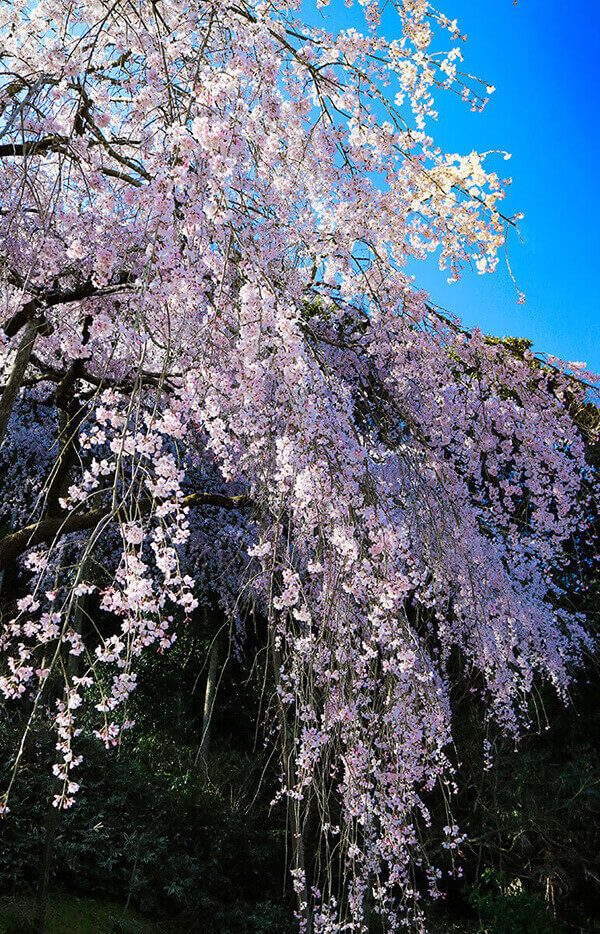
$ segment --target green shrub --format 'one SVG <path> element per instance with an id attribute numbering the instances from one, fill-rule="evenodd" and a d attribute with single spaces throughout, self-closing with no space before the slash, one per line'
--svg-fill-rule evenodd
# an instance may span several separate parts
<path id="1" fill-rule="evenodd" d="M 523 887 L 521 880 L 506 880 L 502 875 L 487 869 L 482 875 L 481 882 L 469 893 L 469 900 L 479 916 L 481 934 L 558 934 L 561 930 L 545 902 L 537 896 L 526 891 Z"/>

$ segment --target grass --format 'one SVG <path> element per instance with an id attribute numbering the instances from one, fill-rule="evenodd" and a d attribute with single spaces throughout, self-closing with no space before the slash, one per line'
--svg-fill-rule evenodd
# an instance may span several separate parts
<path id="1" fill-rule="evenodd" d="M 194 928 L 181 927 L 174 923 L 164 922 L 154 922 L 132 909 L 125 910 L 123 903 L 96 900 L 89 898 L 56 893 L 52 894 L 48 908 L 45 934 L 172 934 L 176 930 L 198 930 Z M 31 894 L 12 897 L 0 897 L 0 934 L 30 934 L 35 899 Z M 430 934 L 475 934 L 476 926 L 453 925 L 442 918 L 436 918 L 435 914 L 428 921 Z"/>
<path id="2" fill-rule="evenodd" d="M 94 900 L 90 898 L 56 894 L 51 896 L 48 908 L 45 934 L 160 934 L 165 934 L 165 927 L 146 919 L 133 909 L 125 909 L 123 905 L 118 903 Z M 6 897 L 0 899 L 0 934 L 29 934 L 33 915 L 34 901 L 33 896 L 18 896 L 10 898 Z"/>

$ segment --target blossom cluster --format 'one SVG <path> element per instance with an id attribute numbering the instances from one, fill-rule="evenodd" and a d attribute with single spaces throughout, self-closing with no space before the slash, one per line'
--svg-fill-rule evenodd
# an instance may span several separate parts
<path id="1" fill-rule="evenodd" d="M 397 0 L 399 38 L 382 37 L 378 0 L 364 1 L 365 30 L 343 29 L 337 35 L 301 22 L 293 0 L 232 5 L 145 0 L 130 6 L 99 0 L 18 0 L 0 7 L 0 30 L 6 74 L 0 81 L 0 298 L 1 302 L 0 511 L 9 530 L 0 540 L 2 566 L 22 561 L 21 591 L 2 617 L 0 691 L 6 704 L 25 698 L 47 711 L 56 735 L 56 807 L 72 806 L 79 784 L 72 776 L 84 710 L 96 737 L 109 748 L 121 743 L 141 652 L 169 650 L 178 630 L 203 604 L 218 603 L 237 639 L 244 639 L 244 608 L 250 605 L 267 621 L 283 764 L 281 793 L 295 816 L 292 875 L 301 926 L 318 934 L 364 931 L 366 905 L 374 905 L 394 932 L 419 905 L 415 865 L 432 895 L 440 889 L 440 871 L 428 861 L 419 828 L 432 822 L 428 800 L 434 788 L 454 789 L 450 659 L 457 652 L 478 675 L 483 699 L 500 725 L 516 734 L 527 719 L 527 693 L 541 676 L 566 697 L 572 667 L 590 643 L 580 618 L 564 609 L 551 569 L 565 566 L 565 546 L 589 521 L 588 491 L 593 480 L 577 418 L 597 392 L 592 374 L 468 331 L 435 310 L 404 272 L 408 260 L 435 252 L 454 278 L 467 263 L 483 273 L 494 269 L 509 218 L 499 213 L 505 185 L 491 166 L 495 153 L 443 154 L 429 134 L 437 90 L 452 88 L 478 109 L 492 89 L 460 81 L 460 50 L 435 51 L 441 36 L 458 37 L 457 25 L 422 0 Z M 302 820 L 310 798 L 318 804 L 322 877 L 310 878 L 299 858 Z M 462 833 L 450 819 L 442 832 L 447 850 L 459 849 Z M 332 849 L 339 851 L 343 898 L 327 869 Z"/>

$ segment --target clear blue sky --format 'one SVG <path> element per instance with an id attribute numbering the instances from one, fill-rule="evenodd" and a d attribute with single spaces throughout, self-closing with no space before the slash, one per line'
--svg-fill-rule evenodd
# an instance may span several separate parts
<path id="1" fill-rule="evenodd" d="M 494 0 L 438 0 L 438 9 L 455 19 L 468 42 L 460 44 L 465 59 L 463 69 L 497 87 L 483 113 L 473 113 L 452 94 L 438 95 L 439 122 L 430 129 L 440 145 L 449 152 L 500 149 L 512 153 L 512 161 L 487 162 L 502 177 L 514 178 L 502 211 L 509 214 L 521 212 L 526 216 L 520 225 L 523 244 L 513 232 L 508 243 L 509 258 L 519 288 L 526 294 L 526 303 L 521 305 L 503 260 L 493 275 L 480 276 L 466 269 L 459 284 L 447 285 L 447 272 L 439 272 L 434 257 L 411 268 L 419 285 L 428 291 L 433 301 L 459 315 L 467 326 L 479 326 L 484 332 L 531 338 L 536 352 L 548 352 L 568 360 L 585 361 L 590 368 L 600 373 L 600 181 L 600 123 L 598 63 L 600 48 L 600 0 Z M 341 0 L 335 0 L 323 12 L 325 29 L 359 24 L 360 9 L 346 10 Z M 398 21 L 396 14 L 384 16 L 382 31 L 390 39 Z M 310 13 L 311 22 L 318 22 L 322 14 Z"/>

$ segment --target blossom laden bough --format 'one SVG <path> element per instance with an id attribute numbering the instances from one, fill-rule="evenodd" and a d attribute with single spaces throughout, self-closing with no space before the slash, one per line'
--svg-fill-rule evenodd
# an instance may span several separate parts
<path id="1" fill-rule="evenodd" d="M 592 479 L 575 413 L 590 404 L 594 377 L 471 332 L 432 307 L 405 272 L 406 261 L 436 251 L 453 278 L 469 263 L 482 273 L 493 270 L 510 218 L 499 213 L 504 183 L 485 166 L 492 153 L 444 154 L 429 134 L 437 89 L 455 90 L 477 109 L 491 90 L 459 74 L 460 51 L 435 52 L 440 37 L 457 37 L 457 26 L 422 0 L 397 0 L 399 36 L 388 42 L 380 32 L 378 3 L 364 2 L 365 30 L 345 29 L 336 35 L 301 22 L 298 4 L 138 0 L 127 6 L 96 0 L 18 0 L 0 9 L 3 74 L 0 92 L 1 379 L 0 423 L 3 512 L 12 524 L 0 542 L 0 564 L 22 561 L 28 590 L 2 619 L 0 689 L 7 703 L 27 695 L 33 711 L 49 709 L 57 738 L 57 808 L 72 805 L 79 784 L 72 777 L 82 710 L 96 717 L 95 735 L 109 748 L 120 743 L 138 656 L 151 646 L 167 651 L 182 620 L 215 595 L 243 630 L 242 610 L 251 601 L 267 622 L 283 765 L 281 796 L 289 798 L 294 881 L 301 927 L 318 933 L 365 930 L 365 911 L 373 905 L 395 931 L 419 904 L 417 877 L 435 894 L 440 871 L 429 863 L 419 828 L 430 823 L 429 795 L 438 784 L 453 790 L 450 659 L 458 651 L 479 674 L 484 698 L 501 725 L 518 733 L 534 678 L 547 677 L 566 696 L 571 666 L 589 643 L 580 619 L 562 609 L 549 571 L 565 562 L 564 543 L 587 524 L 586 486 Z M 306 864 L 301 829 L 310 798 L 321 822 L 317 857 Z M 87 598 L 103 616 L 102 629 L 81 625 L 81 604 Z M 449 820 L 443 831 L 446 849 L 459 846 L 461 831 Z M 331 877 L 333 851 L 343 879 Z"/>

